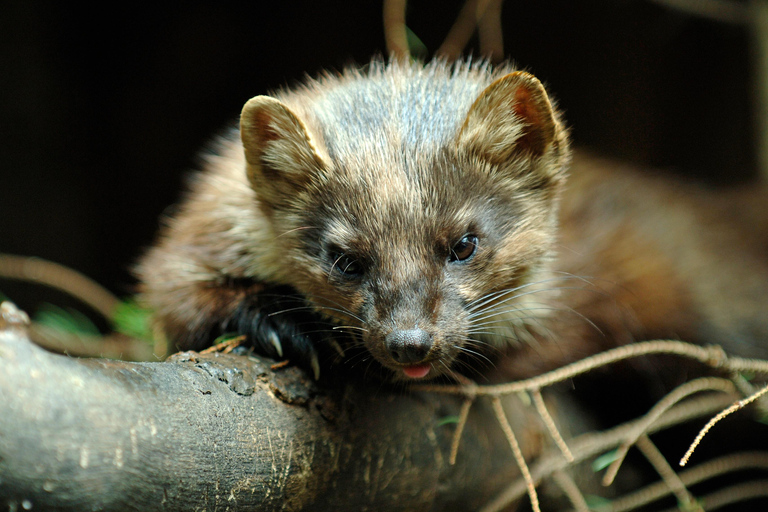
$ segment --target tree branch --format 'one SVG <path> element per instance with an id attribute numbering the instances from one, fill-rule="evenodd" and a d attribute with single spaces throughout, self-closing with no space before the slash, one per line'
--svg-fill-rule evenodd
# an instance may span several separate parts
<path id="1" fill-rule="evenodd" d="M 438 421 L 461 410 L 462 397 L 388 390 L 356 384 L 317 384 L 295 367 L 272 372 L 268 361 L 236 355 L 183 353 L 164 363 L 135 363 L 97 359 L 76 359 L 47 352 L 28 341 L 23 313 L 4 305 L 0 311 L 0 505 L 11 509 L 100 510 L 336 510 L 411 510 L 476 509 L 520 475 L 509 453 L 497 448 L 505 442 L 488 403 L 476 404 L 469 414 L 455 466 L 448 463 L 454 427 Z M 504 406 L 528 458 L 538 455 L 544 437 L 535 411 L 514 397 L 503 397 Z"/>

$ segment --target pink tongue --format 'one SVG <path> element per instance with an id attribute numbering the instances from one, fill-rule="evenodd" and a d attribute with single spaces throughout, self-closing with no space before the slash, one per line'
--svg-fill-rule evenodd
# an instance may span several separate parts
<path id="1" fill-rule="evenodd" d="M 403 371 L 406 376 L 411 378 L 418 379 L 425 377 L 429 372 L 432 366 L 428 365 L 422 365 L 406 367 L 403 368 Z"/>

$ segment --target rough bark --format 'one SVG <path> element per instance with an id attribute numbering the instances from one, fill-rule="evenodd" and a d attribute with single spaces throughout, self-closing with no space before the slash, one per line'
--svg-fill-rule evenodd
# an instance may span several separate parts
<path id="1" fill-rule="evenodd" d="M 49 353 L 29 342 L 19 318 L 3 309 L 6 318 L 0 318 L 0 507 L 10 510 L 324 510 L 474 510 L 520 475 L 488 403 L 473 405 L 455 466 L 448 463 L 449 446 L 456 424 L 441 424 L 441 419 L 459 412 L 460 399 L 359 384 L 320 386 L 295 367 L 272 371 L 268 361 L 238 355 L 183 353 L 164 363 L 134 363 L 101 359 L 80 359 Z M 528 457 L 538 452 L 541 444 L 540 425 L 529 410 L 513 397 L 504 403 L 511 423 Z"/>

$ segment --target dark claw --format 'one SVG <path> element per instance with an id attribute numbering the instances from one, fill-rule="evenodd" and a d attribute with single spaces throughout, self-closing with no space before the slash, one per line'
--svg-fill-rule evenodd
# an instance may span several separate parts
<path id="1" fill-rule="evenodd" d="M 287 360 L 305 369 L 318 380 L 320 374 L 320 359 L 318 355 L 318 348 L 325 340 L 326 334 L 331 326 L 307 305 L 306 301 L 290 287 L 273 287 L 249 297 L 241 303 L 233 316 L 221 325 L 222 332 L 236 332 L 246 335 L 248 344 L 252 346 L 256 353 L 278 360 Z"/>
<path id="2" fill-rule="evenodd" d="M 269 342 L 273 346 L 279 357 L 283 357 L 283 352 L 282 345 L 279 338 L 278 334 L 274 330 L 270 330 L 267 336 Z"/>

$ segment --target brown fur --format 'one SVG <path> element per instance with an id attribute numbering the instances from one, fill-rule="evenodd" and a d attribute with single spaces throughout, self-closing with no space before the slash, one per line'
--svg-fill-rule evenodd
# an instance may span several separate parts
<path id="1" fill-rule="evenodd" d="M 640 169 L 583 153 L 574 158 L 569 183 L 561 204 L 559 255 L 556 268 L 584 278 L 583 283 L 572 282 L 557 300 L 561 305 L 578 313 L 558 315 L 549 326 L 552 339 L 559 340 L 548 350 L 534 350 L 527 363 L 536 362 L 535 367 L 516 364 L 515 376 L 529 375 L 619 344 L 648 339 L 679 339 L 693 342 L 719 344 L 733 354 L 764 358 L 768 350 L 768 326 L 763 313 L 768 302 L 768 259 L 758 232 L 759 223 L 751 221 L 766 218 L 758 212 L 756 197 L 768 197 L 760 184 L 750 189 L 716 191 L 675 180 L 648 169 Z"/>
<path id="2" fill-rule="evenodd" d="M 492 72 L 483 64 L 374 64 L 367 72 L 348 70 L 340 76 L 327 76 L 296 90 L 250 99 L 242 112 L 240 133 L 225 137 L 153 248 L 138 266 L 145 301 L 156 311 L 156 319 L 181 348 L 198 348 L 246 302 L 270 285 L 290 286 L 327 320 L 348 330 L 373 358 L 396 373 L 403 367 L 384 340 L 395 330 L 418 328 L 429 333 L 429 377 L 449 372 L 461 353 L 491 352 L 513 346 L 512 373 L 520 376 L 617 344 L 652 337 L 674 337 L 722 343 L 734 335 L 748 354 L 764 352 L 766 325 L 759 312 L 768 301 L 768 267 L 729 220 L 759 217 L 754 207 L 742 215 L 730 212 L 735 199 L 685 189 L 664 179 L 587 156 L 576 156 L 568 186 L 564 186 L 569 159 L 567 132 L 540 83 L 533 76 L 504 67 Z M 478 235 L 477 252 L 464 263 L 451 260 L 451 248 L 467 234 Z M 337 266 L 364 270 L 358 276 Z"/>

